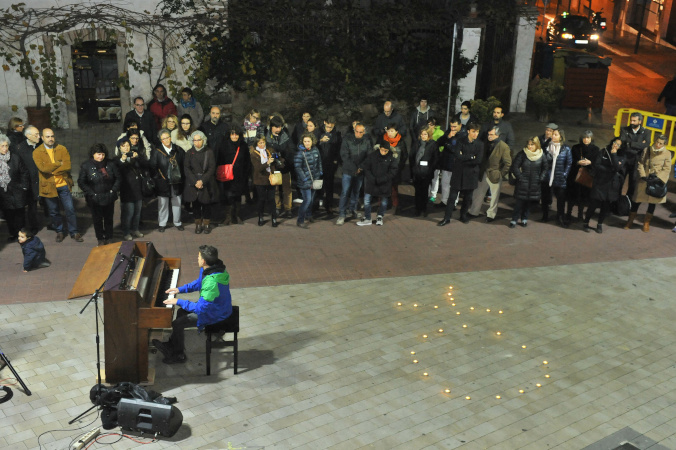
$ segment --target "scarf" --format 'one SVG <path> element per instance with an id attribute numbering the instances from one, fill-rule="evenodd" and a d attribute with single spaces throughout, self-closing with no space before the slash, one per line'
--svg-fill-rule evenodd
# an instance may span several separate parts
<path id="1" fill-rule="evenodd" d="M 390 138 L 388 134 L 386 132 L 383 136 L 383 139 L 390 144 L 391 147 L 396 147 L 398 144 L 401 138 L 402 137 L 400 133 L 396 133 L 398 134 L 393 138 Z"/>
<path id="2" fill-rule="evenodd" d="M 553 158 L 552 163 L 552 167 L 550 175 L 549 186 L 552 186 L 555 173 L 556 163 L 557 158 L 560 152 L 561 147 L 561 143 L 550 143 L 548 147 L 548 151 Z"/>
<path id="3" fill-rule="evenodd" d="M 420 161 L 424 155 L 427 142 L 421 140 L 420 143 L 418 150 L 416 154 L 416 163 L 420 164 Z"/>
<path id="4" fill-rule="evenodd" d="M 268 153 L 266 148 L 261 148 L 257 146 L 255 150 L 259 153 L 261 160 L 261 164 L 267 164 L 269 159 Z M 270 172 L 270 169 L 269 164 L 267 168 L 266 167 L 267 172 Z"/>
<path id="5" fill-rule="evenodd" d="M 101 162 L 92 159 L 92 161 L 96 169 L 102 174 L 104 178 L 109 178 L 109 175 L 106 169 L 106 160 L 100 161 Z"/>
<path id="6" fill-rule="evenodd" d="M 540 159 L 542 157 L 543 153 L 542 149 L 537 149 L 536 151 L 532 152 L 527 149 L 529 148 L 523 148 L 524 152 L 527 158 L 531 161 L 536 161 Z"/>
<path id="7" fill-rule="evenodd" d="M 244 119 L 244 121 L 243 125 L 245 130 L 248 131 L 257 131 L 260 126 L 261 126 L 261 121 L 259 120 L 255 122 L 251 122 L 247 119 Z"/>
<path id="8" fill-rule="evenodd" d="M 9 173 L 9 167 L 8 163 L 10 159 L 10 153 L 9 151 L 5 154 L 0 154 L 0 186 L 6 193 L 8 185 L 11 181 Z"/>
<path id="9" fill-rule="evenodd" d="M 182 107 L 185 108 L 196 108 L 196 101 L 194 97 L 190 97 L 190 100 L 186 102 L 181 99 L 180 102 Z"/>

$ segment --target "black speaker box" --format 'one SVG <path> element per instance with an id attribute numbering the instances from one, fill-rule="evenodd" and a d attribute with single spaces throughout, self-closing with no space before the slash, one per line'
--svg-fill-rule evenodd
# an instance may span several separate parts
<path id="1" fill-rule="evenodd" d="M 118 423 L 121 428 L 152 434 L 158 434 L 167 437 L 173 436 L 181 426 L 183 418 L 182 414 L 179 409 L 172 405 L 165 405 L 134 399 L 121 399 L 118 405 Z"/>

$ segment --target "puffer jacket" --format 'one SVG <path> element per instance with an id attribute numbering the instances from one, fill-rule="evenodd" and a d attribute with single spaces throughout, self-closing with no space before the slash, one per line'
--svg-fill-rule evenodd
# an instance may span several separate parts
<path id="1" fill-rule="evenodd" d="M 323 175 L 321 159 L 318 148 L 314 146 L 308 151 L 304 146 L 300 145 L 294 157 L 294 166 L 297 178 L 297 185 L 299 189 L 312 189 L 313 178 L 315 180 L 321 179 Z"/>
<path id="2" fill-rule="evenodd" d="M 552 184 L 553 187 L 557 187 L 566 188 L 568 175 L 572 165 L 572 153 L 570 147 L 562 143 L 559 154 L 556 160 L 556 165 L 554 168 L 554 178 Z M 548 183 L 551 176 L 551 172 L 553 163 L 553 158 L 547 149 L 543 149 L 546 155 L 548 165 L 544 182 Z"/>
<path id="3" fill-rule="evenodd" d="M 547 160 L 543 153 L 538 160 L 532 161 L 528 158 L 524 149 L 516 155 L 510 169 L 516 180 L 514 191 L 514 197 L 521 200 L 539 201 L 541 197 L 541 184 L 545 178 L 547 165 Z"/>
<path id="4" fill-rule="evenodd" d="M 365 135 L 363 138 L 357 139 L 353 133 L 348 133 L 346 137 L 343 140 L 340 152 L 340 155 L 343 162 L 343 173 L 352 176 L 356 174 L 358 167 L 360 167 L 368 155 L 372 150 L 373 145 L 369 136 Z"/>
<path id="5" fill-rule="evenodd" d="M 29 172 L 22 160 L 18 154 L 10 151 L 8 153 L 10 159 L 8 161 L 10 181 L 6 191 L 0 188 L 0 209 L 18 209 L 22 208 L 26 205 L 26 201 L 29 194 L 30 182 L 30 177 Z"/>
<path id="6" fill-rule="evenodd" d="M 106 159 L 105 163 L 106 176 L 97 168 L 93 159 L 90 159 L 81 164 L 78 180 L 78 185 L 85 195 L 86 200 L 88 204 L 103 206 L 109 205 L 113 203 L 117 200 L 120 189 L 120 176 L 116 165 L 113 161 Z"/>
<path id="7" fill-rule="evenodd" d="M 589 197 L 596 200 L 613 202 L 618 200 L 620 193 L 620 188 L 623 184 L 625 171 L 626 159 L 624 154 L 617 153 L 613 154 L 607 149 L 601 149 L 592 165 L 593 182 Z"/>

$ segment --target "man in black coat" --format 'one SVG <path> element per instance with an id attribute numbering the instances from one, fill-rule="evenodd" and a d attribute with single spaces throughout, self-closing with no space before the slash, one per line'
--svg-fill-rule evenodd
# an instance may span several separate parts
<path id="1" fill-rule="evenodd" d="M 439 165 L 441 172 L 441 179 L 440 183 L 441 193 L 441 202 L 436 206 L 446 208 L 449 201 L 450 191 L 450 184 L 454 159 L 454 150 L 459 144 L 465 140 L 467 136 L 466 131 L 462 130 L 462 125 L 459 118 L 455 117 L 451 119 L 449 127 L 442 136 L 437 139 L 437 143 L 440 148 L 443 147 L 439 161 Z M 457 197 L 450 199 L 454 206 L 457 204 Z"/>
<path id="2" fill-rule="evenodd" d="M 621 128 L 620 137 L 622 142 L 626 159 L 624 176 L 620 188 L 620 194 L 627 174 L 629 178 L 628 187 L 626 195 L 632 198 L 637 184 L 637 162 L 644 149 L 650 145 L 650 133 L 646 128 L 641 125 L 643 118 L 642 114 L 633 111 L 630 116 L 630 125 Z"/>
<path id="3" fill-rule="evenodd" d="M 452 171 L 451 184 L 451 190 L 444 218 L 436 225 L 443 226 L 449 224 L 454 207 L 453 203 L 450 199 L 456 198 L 460 192 L 463 194 L 463 201 L 460 216 L 460 220 L 464 223 L 469 223 L 468 210 L 471 205 L 472 193 L 478 187 L 479 169 L 482 161 L 484 150 L 484 143 L 478 139 L 480 130 L 480 126 L 476 124 L 468 124 L 467 138 L 454 149 L 454 165 Z"/>
<path id="4" fill-rule="evenodd" d="M 39 199 L 39 176 L 37 167 L 33 159 L 33 151 L 42 144 L 39 130 L 33 126 L 28 126 L 24 131 L 25 139 L 17 146 L 16 151 L 22 160 L 29 172 L 30 182 L 30 188 L 26 200 L 27 205 L 26 220 L 27 227 L 33 234 L 37 234 L 40 228 L 37 212 L 37 206 Z"/>
<path id="5" fill-rule="evenodd" d="M 317 144 L 322 160 L 323 177 L 324 181 L 322 189 L 315 197 L 317 202 L 323 199 L 323 205 L 327 213 L 327 219 L 332 219 L 334 214 L 332 209 L 334 193 L 335 175 L 340 157 L 340 150 L 342 143 L 342 136 L 335 126 L 336 121 L 334 117 L 329 117 L 325 120 L 321 130 L 320 137 Z"/>
<path id="6" fill-rule="evenodd" d="M 217 106 L 212 106 L 210 112 L 209 120 L 203 122 L 199 128 L 206 135 L 209 148 L 216 154 L 219 152 L 224 144 L 226 139 L 229 139 L 229 134 L 230 128 L 228 124 L 221 120 L 221 109 Z"/>
<path id="7" fill-rule="evenodd" d="M 157 139 L 157 132 L 154 115 L 149 111 L 145 109 L 145 102 L 143 97 L 136 97 L 134 100 L 134 109 L 128 112 L 125 116 L 123 124 L 127 123 L 127 120 L 134 120 L 139 124 L 139 128 L 144 134 L 146 138 L 156 145 L 160 145 L 160 143 Z M 123 129 L 123 133 L 128 130 Z"/>

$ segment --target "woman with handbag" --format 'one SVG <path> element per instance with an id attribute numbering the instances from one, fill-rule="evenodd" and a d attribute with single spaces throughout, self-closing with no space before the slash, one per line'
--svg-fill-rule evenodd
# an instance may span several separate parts
<path id="1" fill-rule="evenodd" d="M 117 199 L 120 188 L 120 179 L 116 164 L 109 160 L 106 146 L 102 144 L 94 144 L 89 151 L 90 158 L 81 165 L 78 180 L 78 185 L 84 194 L 87 204 L 90 209 L 98 245 L 108 245 L 113 235 L 113 224 L 114 204 Z"/>
<path id="2" fill-rule="evenodd" d="M 659 135 L 651 147 L 645 149 L 637 162 L 637 168 L 639 180 L 628 219 L 624 229 L 630 229 L 637 215 L 638 209 L 642 202 L 647 202 L 649 203 L 645 217 L 642 230 L 648 233 L 650 224 L 657 203 L 666 203 L 666 191 L 665 187 L 671 172 L 671 153 L 667 151 L 665 146 L 668 139 L 666 135 Z M 660 187 L 665 186 L 661 189 L 665 195 L 658 197 L 652 196 L 646 191 L 650 183 L 654 183 Z"/>
<path id="3" fill-rule="evenodd" d="M 527 227 L 530 208 L 532 204 L 537 204 L 541 196 L 541 185 L 545 177 L 547 166 L 547 159 L 544 154 L 537 136 L 534 136 L 528 139 L 526 147 L 515 156 L 513 163 L 510 168 L 511 173 L 515 180 L 514 185 L 514 196 L 516 201 L 509 227 L 514 229 L 519 221 L 522 227 Z"/>
<path id="4" fill-rule="evenodd" d="M 161 143 L 153 152 L 150 161 L 150 166 L 154 176 L 158 200 L 158 232 L 164 232 L 169 219 L 169 208 L 171 208 L 174 226 L 180 231 L 184 230 L 181 219 L 181 207 L 184 179 L 184 164 L 185 152 L 179 147 L 171 142 L 171 132 L 167 129 L 161 129 L 157 135 Z"/>
<path id="5" fill-rule="evenodd" d="M 600 149 L 593 142 L 593 133 L 589 130 L 585 130 L 579 138 L 579 143 L 571 148 L 573 165 L 568 176 L 566 193 L 567 201 L 566 223 L 572 222 L 572 212 L 575 205 L 578 207 L 578 219 L 583 221 L 583 213 L 584 207 L 588 205 L 592 179 L 590 169 L 592 163 L 596 158 Z"/>
<path id="6" fill-rule="evenodd" d="M 186 181 L 183 196 L 183 200 L 188 203 L 192 203 L 195 222 L 195 234 L 203 233 L 210 234 L 211 230 L 211 204 L 217 200 L 218 194 L 215 177 L 216 167 L 214 154 L 207 146 L 207 136 L 201 131 L 196 131 L 190 136 L 194 146 L 185 154 L 184 169 Z"/>
<path id="7" fill-rule="evenodd" d="M 124 240 L 130 241 L 134 238 L 140 238 L 145 236 L 140 232 L 139 226 L 143 202 L 143 196 L 142 179 L 143 171 L 149 166 L 144 151 L 140 152 L 132 150 L 131 137 L 138 141 L 140 137 L 137 132 L 132 134 L 130 138 L 124 137 L 117 141 L 117 148 L 121 154 L 113 158 L 120 176 L 120 195 L 121 223 Z"/>
<path id="8" fill-rule="evenodd" d="M 622 146 L 622 140 L 618 137 L 614 137 L 605 149 L 600 150 L 592 166 L 593 183 L 590 193 L 590 204 L 586 212 L 584 222 L 583 228 L 585 232 L 589 232 L 593 229 L 589 226 L 589 221 L 597 209 L 600 209 L 599 217 L 595 231 L 599 234 L 603 232 L 602 227 L 603 222 L 609 212 L 611 202 L 617 201 L 624 178 L 626 160 Z"/>
<path id="9" fill-rule="evenodd" d="M 321 189 L 323 183 L 320 179 L 323 174 L 322 170 L 321 157 L 316 146 L 317 139 L 314 133 L 307 131 L 300 136 L 300 143 L 294 159 L 294 166 L 297 178 L 297 186 L 301 193 L 303 201 L 299 208 L 297 222 L 297 226 L 301 228 L 307 229 L 306 218 L 310 223 L 314 222 L 312 215 L 312 208 L 315 191 Z"/>
<path id="10" fill-rule="evenodd" d="M 248 148 L 241 128 L 234 124 L 230 131 L 230 137 L 217 149 L 216 162 L 217 166 L 216 177 L 221 204 L 224 205 L 225 213 L 224 225 L 243 223 L 241 216 L 241 196 L 248 193 L 248 180 L 250 171 L 251 159 L 247 154 Z"/>
<path id="11" fill-rule="evenodd" d="M 280 171 L 285 165 L 285 161 L 282 155 L 277 153 L 272 153 L 267 147 L 266 137 L 260 136 L 257 141 L 255 146 L 251 146 L 249 150 L 252 169 L 252 174 L 253 182 L 257 192 L 258 201 L 257 205 L 258 217 L 258 225 L 262 226 L 266 223 L 263 219 L 266 202 L 271 205 L 272 227 L 278 226 L 275 204 L 275 188 L 282 183 L 282 175 Z"/>

